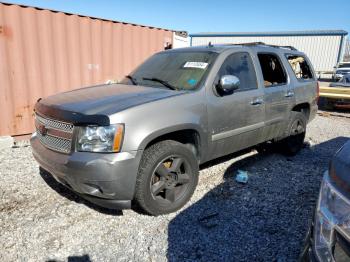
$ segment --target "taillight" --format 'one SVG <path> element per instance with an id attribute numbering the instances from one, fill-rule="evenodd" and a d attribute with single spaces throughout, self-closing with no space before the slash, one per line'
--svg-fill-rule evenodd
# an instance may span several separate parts
<path id="1" fill-rule="evenodd" d="M 320 90 L 319 81 L 317 81 L 316 92 L 316 101 L 318 104 L 320 94 Z"/>

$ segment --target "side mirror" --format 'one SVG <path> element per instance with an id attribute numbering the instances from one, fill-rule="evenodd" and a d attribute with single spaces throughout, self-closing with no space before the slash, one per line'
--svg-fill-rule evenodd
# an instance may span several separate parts
<path id="1" fill-rule="evenodd" d="M 231 92 L 236 90 L 239 88 L 240 82 L 239 78 L 233 75 L 225 75 L 221 77 L 218 84 L 218 88 L 222 89 L 220 90 L 226 92 Z"/>

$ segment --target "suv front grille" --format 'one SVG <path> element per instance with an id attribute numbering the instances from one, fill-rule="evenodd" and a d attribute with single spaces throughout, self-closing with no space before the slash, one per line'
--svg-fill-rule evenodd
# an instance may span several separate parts
<path id="1" fill-rule="evenodd" d="M 72 124 L 59 121 L 43 117 L 37 114 L 36 115 L 36 119 L 40 122 L 46 126 L 46 128 L 52 128 L 54 129 L 63 131 L 68 133 L 72 133 L 73 131 L 74 126 Z"/>
<path id="2" fill-rule="evenodd" d="M 335 242 L 333 254 L 335 261 L 341 261 L 339 262 L 345 261 L 349 261 L 350 255 L 350 243 L 342 234 L 337 231 L 335 231 Z"/>
<path id="3" fill-rule="evenodd" d="M 36 114 L 35 121 L 37 136 L 41 143 L 46 147 L 55 151 L 67 154 L 71 152 L 74 125 L 72 124 L 52 119 Z"/>

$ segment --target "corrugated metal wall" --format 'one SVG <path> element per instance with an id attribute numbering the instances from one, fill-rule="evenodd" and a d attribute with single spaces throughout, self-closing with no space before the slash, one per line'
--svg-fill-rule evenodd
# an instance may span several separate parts
<path id="1" fill-rule="evenodd" d="M 346 41 L 344 55 L 344 60 L 345 62 L 350 61 L 350 41 L 348 38 Z"/>
<path id="2" fill-rule="evenodd" d="M 165 43 L 172 43 L 173 32 L 168 30 L 86 17 L 47 10 L 0 3 L 0 135 L 19 135 L 31 133 L 33 129 L 33 106 L 38 98 L 48 96 L 60 92 L 107 81 L 120 79 L 153 53 L 164 49 Z"/>
<path id="3" fill-rule="evenodd" d="M 207 45 L 210 41 L 213 44 L 236 43 L 259 42 L 263 42 L 267 44 L 280 45 L 290 45 L 307 54 L 313 64 L 316 71 L 331 71 L 336 64 L 338 56 L 341 39 L 343 37 L 336 35 L 331 35 L 327 36 L 269 36 L 247 37 L 236 36 L 228 37 L 224 36 L 214 37 L 192 37 L 192 46 L 203 45 Z"/>

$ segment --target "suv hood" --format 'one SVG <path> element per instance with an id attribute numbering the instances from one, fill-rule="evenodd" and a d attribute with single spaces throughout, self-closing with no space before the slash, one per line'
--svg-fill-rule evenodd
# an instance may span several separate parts
<path id="1" fill-rule="evenodd" d="M 330 176 L 332 180 L 333 183 L 345 194 L 350 198 L 350 141 L 348 141 L 335 155 L 332 160 L 331 165 Z"/>
<path id="2" fill-rule="evenodd" d="M 70 115 L 80 116 L 95 115 L 107 116 L 121 111 L 131 107 L 177 95 L 184 94 L 184 91 L 175 91 L 151 87 L 116 84 L 108 84 L 83 88 L 55 95 L 39 100 L 35 108 L 35 111 L 54 118 L 68 121 L 77 122 L 79 117 L 68 116 Z"/>

